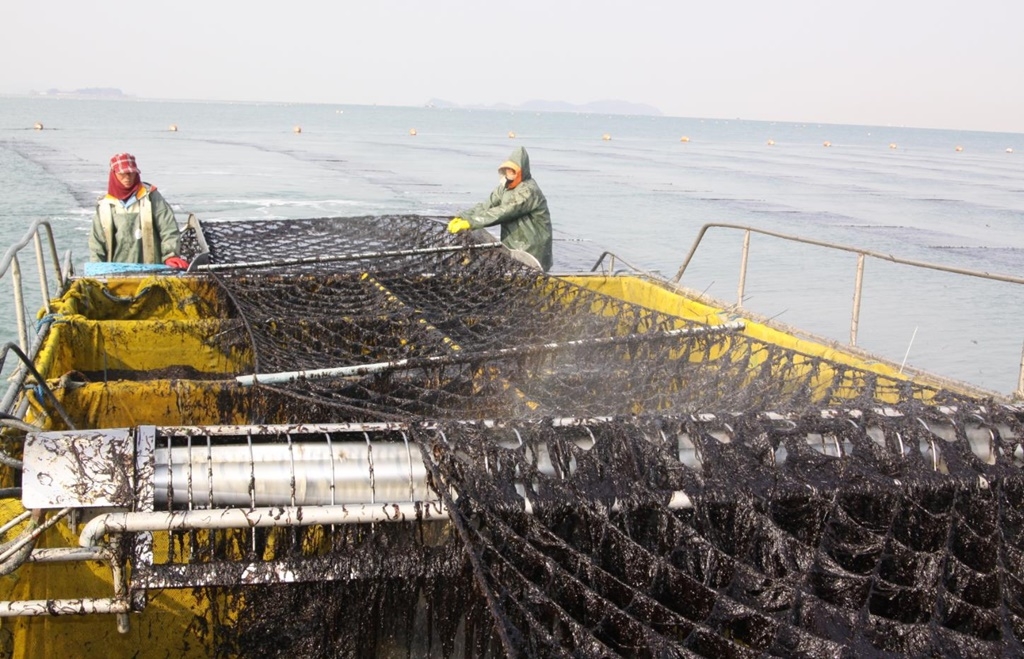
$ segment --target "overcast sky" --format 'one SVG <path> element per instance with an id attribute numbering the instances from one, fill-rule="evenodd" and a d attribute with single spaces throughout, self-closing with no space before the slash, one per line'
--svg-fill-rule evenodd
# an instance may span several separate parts
<path id="1" fill-rule="evenodd" d="M 115 87 L 130 95 L 153 98 L 307 102 L 422 106 L 432 97 L 463 104 L 521 103 L 530 100 L 556 100 L 574 103 L 613 99 L 649 104 L 673 116 L 886 125 L 1024 132 L 1024 0 L 855 0 L 781 0 L 543 1 L 485 2 L 368 0 L 361 2 L 192 0 L 91 3 L 78 0 L 7 0 L 0 16 L 0 93 L 21 94 L 34 90 Z"/>

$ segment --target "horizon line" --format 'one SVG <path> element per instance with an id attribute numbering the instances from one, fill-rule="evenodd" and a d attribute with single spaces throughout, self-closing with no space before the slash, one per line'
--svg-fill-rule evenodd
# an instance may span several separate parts
<path id="1" fill-rule="evenodd" d="M 661 114 L 645 114 L 596 112 L 579 110 L 525 110 L 519 106 L 533 102 L 562 103 L 569 105 L 582 105 L 564 101 L 549 101 L 536 99 L 516 105 L 506 102 L 468 106 L 441 99 L 428 99 L 427 103 L 416 105 L 381 103 L 366 103 L 344 102 L 219 99 L 152 97 L 128 94 L 118 91 L 118 95 L 109 95 L 59 91 L 54 94 L 36 91 L 22 92 L 0 92 L 0 97 L 10 97 L 53 100 L 74 100 L 197 103 L 210 103 L 264 105 L 303 105 L 357 107 L 379 107 L 404 109 L 477 111 L 488 112 L 511 112 L 522 111 L 555 114 L 573 114 L 642 117 L 658 119 L 684 119 L 702 121 L 729 122 L 777 123 L 799 125 L 843 126 L 874 128 L 953 131 L 1015 135 L 1024 135 L 1024 130 L 935 127 L 900 124 L 844 123 L 832 121 L 746 118 L 738 117 L 706 117 L 666 114 L 654 105 L 616 99 L 605 99 L 586 103 L 615 102 L 646 106 L 658 110 Z M 453 103 L 453 107 L 429 106 L 429 100 L 442 100 L 446 103 Z M 82 88 L 87 89 L 109 89 L 105 88 Z M 494 105 L 509 105 L 500 108 Z"/>

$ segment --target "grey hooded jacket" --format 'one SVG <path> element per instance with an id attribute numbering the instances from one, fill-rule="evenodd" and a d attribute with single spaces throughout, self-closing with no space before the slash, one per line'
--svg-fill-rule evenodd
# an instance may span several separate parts
<path id="1" fill-rule="evenodd" d="M 552 266 L 552 229 L 547 202 L 539 186 L 532 177 L 530 171 L 529 156 L 524 148 L 518 146 L 507 159 L 519 166 L 522 173 L 522 180 L 516 187 L 509 189 L 504 182 L 492 192 L 487 200 L 469 209 L 460 212 L 458 216 L 468 221 L 472 229 L 501 225 L 501 242 L 509 248 L 526 251 L 535 257 L 546 272 Z"/>

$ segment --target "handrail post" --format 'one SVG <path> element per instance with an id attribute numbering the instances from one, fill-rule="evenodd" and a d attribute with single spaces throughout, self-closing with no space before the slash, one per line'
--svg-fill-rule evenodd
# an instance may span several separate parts
<path id="1" fill-rule="evenodd" d="M 58 291 L 63 292 L 66 283 L 60 266 L 60 261 L 56 245 L 53 234 L 52 228 L 48 221 L 41 224 L 45 229 L 47 234 L 48 245 L 52 263 L 54 270 L 58 286 Z"/>
<path id="2" fill-rule="evenodd" d="M 1014 393 L 1014 397 L 1018 400 L 1024 400 L 1024 345 L 1022 345 L 1022 352 L 1020 368 L 1018 379 L 1018 383 L 1016 391 Z"/>
<path id="3" fill-rule="evenodd" d="M 673 284 L 678 284 L 687 267 L 694 255 L 705 234 L 710 227 L 715 226 L 722 226 L 711 223 L 708 223 L 703 225 L 699 231 L 698 235 L 693 244 L 683 263 L 680 267 L 672 281 Z"/>
<path id="4" fill-rule="evenodd" d="M 745 288 L 745 282 L 749 253 L 750 238 L 751 234 L 749 229 L 744 232 L 741 262 L 738 285 L 737 298 L 737 308 L 742 308 Z"/>
<path id="5" fill-rule="evenodd" d="M 853 301 L 853 306 L 851 318 L 850 337 L 850 346 L 856 346 L 859 321 L 859 316 L 861 301 L 865 257 L 865 253 L 858 253 L 855 287 Z"/>
<path id="6" fill-rule="evenodd" d="M 42 240 L 38 230 L 34 237 L 34 244 L 37 262 L 37 270 L 40 282 L 43 304 L 47 314 L 51 313 L 50 298 L 47 278 L 45 268 L 45 262 L 43 252 Z"/>
<path id="7" fill-rule="evenodd" d="M 24 352 L 28 350 L 28 341 L 22 285 L 20 264 L 16 254 L 12 258 L 11 264 L 12 268 L 12 283 L 14 290 L 16 321 L 18 325 L 18 331 L 20 346 Z"/>

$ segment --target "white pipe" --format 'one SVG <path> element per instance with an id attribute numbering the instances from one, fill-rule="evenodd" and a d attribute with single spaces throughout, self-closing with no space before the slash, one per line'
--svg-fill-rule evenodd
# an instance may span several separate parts
<path id="1" fill-rule="evenodd" d="M 32 514 L 32 510 L 25 510 L 0 528 L 0 538 L 15 526 L 29 518 Z"/>
<path id="2" fill-rule="evenodd" d="M 24 533 L 0 555 L 0 564 L 4 563 L 21 549 L 32 543 L 43 533 L 55 524 L 62 518 L 71 512 L 73 508 L 69 507 L 63 509 L 52 516 L 29 533 Z"/>
<path id="3" fill-rule="evenodd" d="M 201 438 L 207 436 L 213 437 L 230 436 L 245 436 L 249 434 L 270 435 L 340 433 L 395 432 L 412 429 L 427 430 L 435 430 L 443 426 L 442 422 L 425 421 L 421 422 L 354 422 L 307 424 L 218 425 L 214 426 L 157 426 L 158 434 L 165 436 Z M 613 416 L 595 416 L 591 417 L 558 417 L 542 421 L 485 419 L 468 421 L 462 420 L 451 420 L 451 422 L 471 427 L 480 427 L 489 429 L 532 425 L 536 426 L 569 427 L 579 427 L 612 422 L 617 418 Z M 685 414 L 682 418 L 688 418 Z"/>
<path id="4" fill-rule="evenodd" d="M 56 548 L 48 548 L 34 549 L 28 558 L 28 562 L 41 563 L 96 561 L 112 561 L 112 555 L 109 549 L 98 547 L 58 547 Z"/>
<path id="5" fill-rule="evenodd" d="M 267 384 L 281 384 L 303 379 L 358 376 L 408 368 L 420 368 L 436 364 L 451 364 L 472 361 L 483 358 L 493 358 L 577 347 L 584 347 L 624 343 L 631 341 L 671 338 L 683 336 L 695 336 L 742 330 L 745 326 L 744 321 L 733 321 L 719 325 L 692 327 L 650 333 L 574 340 L 562 342 L 520 346 L 475 353 L 456 352 L 452 354 L 413 358 L 359 365 L 242 376 L 236 376 L 235 381 L 242 386 L 252 386 L 258 383 Z"/>
<path id="6" fill-rule="evenodd" d="M 0 601 L 0 617 L 75 615 L 80 615 L 98 613 L 108 613 L 125 614 L 130 611 L 130 604 L 127 600 L 112 598 L 83 598 L 75 599 L 24 600 L 20 601 Z"/>
<path id="7" fill-rule="evenodd" d="M 404 502 L 398 503 L 345 505 L 339 506 L 287 506 L 241 509 L 196 510 L 173 512 L 139 512 L 109 513 L 97 516 L 84 526 L 79 539 L 80 547 L 96 547 L 105 534 L 165 531 L 180 531 L 194 529 L 237 529 L 373 523 L 413 521 L 419 519 L 426 521 L 443 521 L 450 518 L 450 512 L 444 502 Z M 670 510 L 693 508 L 692 500 L 683 491 L 674 491 L 667 506 Z M 524 497 L 528 515 L 533 510 L 529 499 Z M 615 502 L 612 509 L 621 511 L 621 503 Z"/>
<path id="8" fill-rule="evenodd" d="M 1019 400 L 1024 399 L 1024 345 L 1022 345 L 1022 350 L 1020 367 L 1018 381 L 1018 385 L 1016 390 L 1014 393 L 1014 397 Z"/>
<path id="9" fill-rule="evenodd" d="M 448 509 L 440 502 L 403 502 L 397 503 L 362 504 L 334 506 L 284 506 L 249 509 L 228 509 L 161 512 L 109 513 L 97 516 L 84 526 L 78 543 L 83 547 L 94 547 L 106 533 L 177 531 L 193 529 L 235 529 L 285 527 L 320 525 L 414 521 L 419 515 L 425 520 L 440 520 L 448 518 Z"/>
<path id="10" fill-rule="evenodd" d="M 333 256 L 320 256 L 302 257 L 293 259 L 267 260 L 250 262 L 202 264 L 195 266 L 195 271 L 205 271 L 228 270 L 265 267 L 283 267 L 297 265 L 326 263 L 390 257 L 412 256 L 452 252 L 498 248 L 503 245 L 499 242 L 478 244 L 445 246 L 387 251 L 344 254 Z"/>
<path id="11" fill-rule="evenodd" d="M 900 365 L 899 372 L 902 374 L 914 341 L 919 327 L 915 327 L 906 352 L 903 360 Z"/>
<path id="12" fill-rule="evenodd" d="M 23 352 L 28 353 L 28 343 L 24 301 L 23 296 L 21 270 L 16 253 L 12 258 L 12 282 L 14 289 L 14 300 L 16 308 L 16 320 L 18 327 L 19 344 Z"/>

